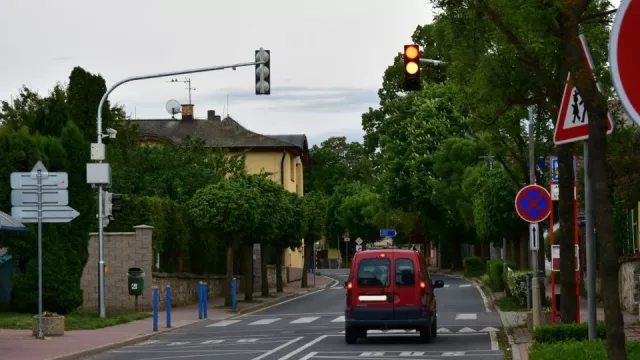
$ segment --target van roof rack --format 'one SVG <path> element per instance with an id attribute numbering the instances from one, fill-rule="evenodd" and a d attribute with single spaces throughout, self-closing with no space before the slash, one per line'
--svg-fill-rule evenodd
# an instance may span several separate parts
<path id="1" fill-rule="evenodd" d="M 418 249 L 412 244 L 396 245 L 389 246 L 379 245 L 377 246 L 372 244 L 371 246 L 367 246 L 365 250 L 389 250 L 398 249 L 411 250 L 418 251 Z"/>

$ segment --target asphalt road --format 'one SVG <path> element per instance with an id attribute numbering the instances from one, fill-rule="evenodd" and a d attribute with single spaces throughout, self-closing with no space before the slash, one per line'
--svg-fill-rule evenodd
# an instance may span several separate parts
<path id="1" fill-rule="evenodd" d="M 319 290 L 284 302 L 275 306 L 222 321 L 210 321 L 194 326 L 159 335 L 144 343 L 117 349 L 93 358 L 97 360 L 160 360 L 212 358 L 224 360 L 286 360 L 337 359 L 448 359 L 458 357 L 468 360 L 490 359 L 501 360 L 503 356 L 495 339 L 495 334 L 501 323 L 497 313 L 489 312 L 479 290 L 466 281 L 449 277 L 433 276 L 444 281 L 446 287 L 436 290 L 438 310 L 438 337 L 429 344 L 420 343 L 416 332 L 394 331 L 369 331 L 366 341 L 353 345 L 346 345 L 344 338 L 344 313 L 345 291 L 342 287 L 348 270 L 322 270 L 322 274 L 332 277 L 339 281 L 336 287 Z"/>

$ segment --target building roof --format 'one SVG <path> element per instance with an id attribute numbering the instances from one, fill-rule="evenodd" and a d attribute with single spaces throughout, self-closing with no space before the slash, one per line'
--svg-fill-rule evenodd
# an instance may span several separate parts
<path id="1" fill-rule="evenodd" d="M 305 135 L 264 135 L 253 132 L 245 128 L 232 118 L 228 116 L 221 120 L 213 119 L 195 119 L 186 121 L 178 119 L 129 120 L 140 125 L 139 137 L 154 137 L 177 144 L 187 137 L 203 139 L 206 147 L 235 148 L 277 148 L 297 150 L 303 153 L 308 153 L 307 139 Z"/>

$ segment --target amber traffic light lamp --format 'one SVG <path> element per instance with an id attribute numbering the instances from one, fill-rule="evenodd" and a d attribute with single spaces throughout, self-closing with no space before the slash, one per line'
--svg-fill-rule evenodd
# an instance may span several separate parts
<path id="1" fill-rule="evenodd" d="M 420 59 L 420 51 L 418 45 L 412 44 L 414 45 L 405 45 L 403 54 L 404 58 L 404 80 L 403 89 L 406 91 L 417 91 L 421 90 L 420 75 L 420 67 L 419 63 Z"/>

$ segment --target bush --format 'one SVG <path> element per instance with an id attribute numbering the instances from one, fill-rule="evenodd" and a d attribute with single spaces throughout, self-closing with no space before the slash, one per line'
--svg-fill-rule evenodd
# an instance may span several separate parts
<path id="1" fill-rule="evenodd" d="M 465 276 L 482 276 L 485 272 L 485 262 L 483 258 L 475 256 L 470 256 L 472 257 L 467 257 L 463 259 L 463 267 L 465 272 Z"/>
<path id="2" fill-rule="evenodd" d="M 486 261 L 486 272 L 489 277 L 489 284 L 490 288 L 494 291 L 501 291 L 504 289 L 503 274 L 503 261 L 498 259 L 493 260 Z M 515 268 L 515 264 L 507 262 L 507 266 L 511 268 Z"/>
<path id="3" fill-rule="evenodd" d="M 582 323 L 580 324 L 574 323 L 569 324 L 543 325 L 536 328 L 533 333 L 533 339 L 535 343 L 553 343 L 569 341 L 584 341 L 588 340 L 588 323 Z M 606 329 L 603 321 L 597 322 L 596 337 L 598 339 L 606 340 Z"/>
<path id="4" fill-rule="evenodd" d="M 507 273 L 506 280 L 506 284 L 508 295 L 514 299 L 521 307 L 525 307 L 527 305 L 528 289 L 527 283 L 528 277 L 528 271 L 512 271 Z"/>
<path id="5" fill-rule="evenodd" d="M 605 340 L 596 340 L 594 341 L 571 341 L 552 343 L 535 343 L 529 350 L 529 360 L 555 360 L 559 359 L 566 360 L 581 360 L 585 359 L 592 360 L 604 360 L 608 359 Z M 626 341 L 628 359 L 640 359 L 640 342 L 636 341 Z"/>

